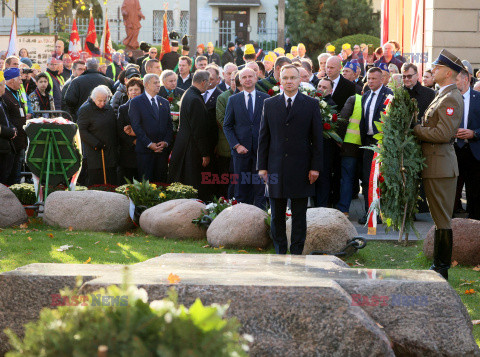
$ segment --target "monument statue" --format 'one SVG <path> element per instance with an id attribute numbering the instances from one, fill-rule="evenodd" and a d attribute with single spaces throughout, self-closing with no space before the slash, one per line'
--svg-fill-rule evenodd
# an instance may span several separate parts
<path id="1" fill-rule="evenodd" d="M 139 44 L 138 39 L 139 32 L 141 27 L 140 20 L 145 19 L 140 6 L 139 0 L 124 0 L 121 9 L 124 23 L 126 31 L 126 37 L 123 42 L 127 49 L 138 49 Z"/>

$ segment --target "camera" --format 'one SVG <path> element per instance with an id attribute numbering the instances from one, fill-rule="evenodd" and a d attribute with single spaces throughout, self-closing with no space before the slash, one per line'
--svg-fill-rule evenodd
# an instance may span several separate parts
<path id="1" fill-rule="evenodd" d="M 33 73 L 33 69 L 28 69 L 24 68 L 26 69 L 22 69 L 22 73 L 25 74 L 29 74 Z"/>

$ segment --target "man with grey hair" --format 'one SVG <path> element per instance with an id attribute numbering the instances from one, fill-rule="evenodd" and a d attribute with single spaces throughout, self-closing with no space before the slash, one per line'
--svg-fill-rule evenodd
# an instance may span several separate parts
<path id="1" fill-rule="evenodd" d="M 107 77 L 98 71 L 98 61 L 94 58 L 86 60 L 86 71 L 81 75 L 73 79 L 68 89 L 65 94 L 65 101 L 70 111 L 71 109 L 71 114 L 75 115 L 79 108 L 89 97 L 93 89 L 101 85 L 106 85 L 112 92 L 114 84 L 113 80 Z"/>
<path id="2" fill-rule="evenodd" d="M 132 128 L 137 138 L 135 146 L 137 157 L 139 176 L 151 182 L 166 182 L 167 178 L 169 149 L 172 143 L 173 137 L 173 125 L 170 110 L 169 101 L 157 95 L 160 89 L 160 79 L 158 75 L 154 74 L 146 74 L 143 80 L 145 92 L 131 100 L 128 113 L 131 121 Z"/>
<path id="3" fill-rule="evenodd" d="M 178 75 L 174 71 L 170 70 L 166 70 L 162 72 L 161 79 L 161 83 L 162 85 L 159 92 L 160 96 L 170 101 L 177 99 L 178 101 L 182 96 L 185 91 L 177 87 Z M 170 96 L 171 100 L 168 99 Z"/>
<path id="4" fill-rule="evenodd" d="M 231 77 L 232 73 L 237 71 L 237 66 L 229 61 L 223 68 L 223 79 L 219 85 L 218 86 L 219 89 L 223 92 L 227 91 L 230 87 L 230 84 L 232 79 Z"/>
<path id="5" fill-rule="evenodd" d="M 319 65 L 319 70 L 317 73 L 317 77 L 320 79 L 326 76 L 326 63 L 329 57 L 331 57 L 331 54 L 329 53 L 321 53 L 317 58 Z"/>
<path id="6" fill-rule="evenodd" d="M 121 61 L 121 53 L 115 51 L 112 55 L 112 63 L 107 67 L 106 72 L 106 76 L 111 79 L 115 82 L 118 78 L 119 73 L 124 70 L 124 68 Z"/>
<path id="7" fill-rule="evenodd" d="M 208 114 L 202 94 L 205 93 L 210 84 L 210 73 L 205 70 L 197 70 L 194 75 L 191 87 L 183 94 L 180 110 L 180 125 L 171 157 L 169 172 L 169 182 L 180 182 L 184 184 L 191 185 L 197 189 L 199 199 L 206 200 L 208 196 L 207 186 L 211 184 L 211 173 L 204 169 L 210 164 L 210 159 L 213 154 L 211 143 L 209 141 L 209 131 Z"/>

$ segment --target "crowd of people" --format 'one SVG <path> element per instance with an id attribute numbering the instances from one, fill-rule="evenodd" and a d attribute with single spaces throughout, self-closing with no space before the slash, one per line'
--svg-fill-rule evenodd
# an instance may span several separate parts
<path id="1" fill-rule="evenodd" d="M 79 183 L 89 185 L 106 183 L 121 184 L 127 179 L 147 179 L 153 182 L 181 182 L 198 188 L 200 198 L 206 201 L 223 196 L 262 207 L 275 206 L 271 197 L 311 197 L 310 203 L 318 207 L 334 207 L 348 215 L 351 201 L 362 191 L 367 193 L 373 152 L 360 147 L 376 144 L 377 127 L 392 85 L 403 86 L 419 105 L 419 122 L 439 90 L 431 70 L 425 70 L 421 79 L 418 67 L 402 58 L 399 43 L 390 41 L 374 51 L 366 44 L 344 44 L 339 54 L 330 43 L 314 62 L 307 54 L 304 44 L 264 52 L 252 44 L 229 44 L 222 55 L 217 54 L 212 43 L 198 45 L 195 56 L 188 56 L 189 48 L 172 41 L 171 51 L 159 59 L 158 50 L 144 42 L 139 45 L 144 54 L 135 60 L 124 51 L 114 52 L 110 64 L 95 57 L 72 61 L 60 40 L 44 72 L 29 59 L 27 49 L 20 50 L 19 55 L 0 59 L 3 70 L 0 85 L 1 104 L 0 108 L 0 182 L 8 185 L 20 182 L 27 140 L 23 127 L 27 120 L 46 110 L 64 110 L 78 124 L 84 158 Z M 480 132 L 480 82 L 476 82 L 471 64 L 465 61 L 456 81 L 465 101 L 464 119 L 456 136 L 455 147 L 460 169 L 455 212 L 461 211 L 460 194 L 466 184 L 467 208 L 470 218 L 480 219 L 480 191 L 476 183 L 480 178 L 480 150 L 478 139 Z M 306 83 L 321 91 L 322 97 L 347 123 L 338 131 L 343 143 L 317 136 L 322 129 L 317 110 L 302 96 L 295 97 L 299 86 Z M 306 128 L 299 112 L 312 119 L 311 125 Z M 268 178 L 272 184 L 265 189 L 266 171 L 274 171 Z M 277 213 L 284 209 L 285 202 L 276 202 Z M 420 211 L 427 211 L 426 204 L 420 200 Z M 283 98 L 286 112 L 278 109 L 281 104 Z M 366 214 L 359 222 L 365 224 Z M 293 95 L 287 102 L 287 93 Z M 305 156 L 313 160 L 306 163 Z"/>

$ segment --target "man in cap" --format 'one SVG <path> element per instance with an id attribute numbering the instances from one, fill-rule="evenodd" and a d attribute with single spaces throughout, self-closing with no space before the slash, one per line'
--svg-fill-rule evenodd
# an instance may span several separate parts
<path id="1" fill-rule="evenodd" d="M 207 47 L 207 53 L 204 55 L 207 57 L 208 63 L 209 64 L 213 63 L 219 66 L 221 65 L 221 61 L 220 56 L 216 53 L 214 51 L 214 46 L 212 42 L 208 42 Z"/>
<path id="2" fill-rule="evenodd" d="M 298 55 L 298 47 L 296 46 L 292 46 L 291 49 L 290 53 L 291 53 L 293 57 L 297 57 Z"/>
<path id="3" fill-rule="evenodd" d="M 12 166 L 7 179 L 8 185 L 20 183 L 21 175 L 21 168 L 27 145 L 27 136 L 23 127 L 26 123 L 27 115 L 27 106 L 21 99 L 20 87 L 22 83 L 20 69 L 13 67 L 4 71 L 4 76 L 6 83 L 6 89 L 2 97 L 4 110 L 10 123 L 10 127 L 15 127 L 17 134 L 13 141 L 15 152 Z"/>
<path id="4" fill-rule="evenodd" d="M 121 54 L 118 52 L 114 52 L 112 55 L 112 63 L 107 67 L 106 72 L 106 76 L 111 79 L 115 82 L 118 78 L 119 73 L 124 70 L 124 68 L 121 62 Z"/>
<path id="5" fill-rule="evenodd" d="M 385 63 L 378 63 L 378 67 L 376 64 L 376 67 L 380 68 L 382 71 L 382 77 L 383 85 L 386 86 L 389 84 L 390 80 L 390 72 L 387 64 Z"/>
<path id="6" fill-rule="evenodd" d="M 355 90 L 356 94 L 361 94 L 363 88 L 360 84 L 356 82 L 357 76 L 358 63 L 350 62 L 349 60 L 344 66 L 342 72 L 344 78 L 350 81 L 355 84 Z"/>
<path id="7" fill-rule="evenodd" d="M 353 52 L 350 44 L 348 43 L 346 43 L 342 45 L 342 49 L 344 60 L 343 58 L 342 65 L 345 66 L 346 64 L 346 63 L 351 61 L 353 56 Z"/>
<path id="8" fill-rule="evenodd" d="M 239 71 L 243 69 L 244 68 L 246 63 L 251 62 L 255 62 L 256 58 L 256 53 L 253 44 L 247 44 L 246 43 L 243 57 L 245 64 L 242 65 L 238 67 L 238 69 Z"/>
<path id="9" fill-rule="evenodd" d="M 303 59 L 311 59 L 307 56 L 306 55 L 306 48 L 304 44 L 303 43 L 299 43 L 297 47 L 298 53 L 298 58 Z"/>
<path id="10" fill-rule="evenodd" d="M 267 78 L 273 74 L 273 70 L 274 64 L 275 61 L 273 56 L 269 53 L 264 57 L 263 62 L 265 69 L 265 78 Z"/>
<path id="11" fill-rule="evenodd" d="M 432 73 L 436 82 L 440 87 L 438 94 L 426 111 L 420 124 L 415 125 L 414 130 L 415 135 L 422 141 L 422 149 L 426 164 L 422 173 L 423 182 L 430 211 L 435 224 L 434 251 L 433 264 L 431 268 L 439 273 L 448 281 L 448 269 L 450 268 L 453 242 L 453 232 L 451 226 L 451 219 L 453 212 L 457 178 L 459 173 L 457 159 L 453 146 L 453 140 L 461 123 L 464 112 L 464 104 L 462 96 L 456 85 L 456 77 L 464 68 L 460 60 L 444 48 L 434 63 Z"/>
<path id="12" fill-rule="evenodd" d="M 179 45 L 178 41 L 172 39 L 171 44 L 171 52 L 164 54 L 161 60 L 161 65 L 163 70 L 170 69 L 168 70 L 173 70 L 177 67 L 180 56 L 179 52 L 178 54 Z"/>
<path id="13" fill-rule="evenodd" d="M 472 66 L 468 60 L 462 60 L 462 63 L 465 68 L 466 72 L 467 71 L 470 83 L 471 88 L 473 88 L 477 80 L 474 75 L 473 67 Z"/>
<path id="14" fill-rule="evenodd" d="M 0 184 L 9 185 L 8 179 L 13 167 L 15 156 L 15 150 L 13 142 L 17 134 L 17 129 L 9 120 L 5 112 L 2 102 L 0 100 Z M 3 71 L 0 71 L 0 98 L 5 94 L 6 87 L 4 75 Z"/>
<path id="15" fill-rule="evenodd" d="M 330 45 L 326 47 L 326 52 L 333 56 L 337 55 L 335 53 L 335 48 L 336 50 L 335 46 L 331 45 Z"/>
<path id="16" fill-rule="evenodd" d="M 227 50 L 223 53 L 222 58 L 222 66 L 224 66 L 228 63 L 234 63 L 235 61 L 235 45 L 233 42 L 229 42 L 228 45 Z"/>

